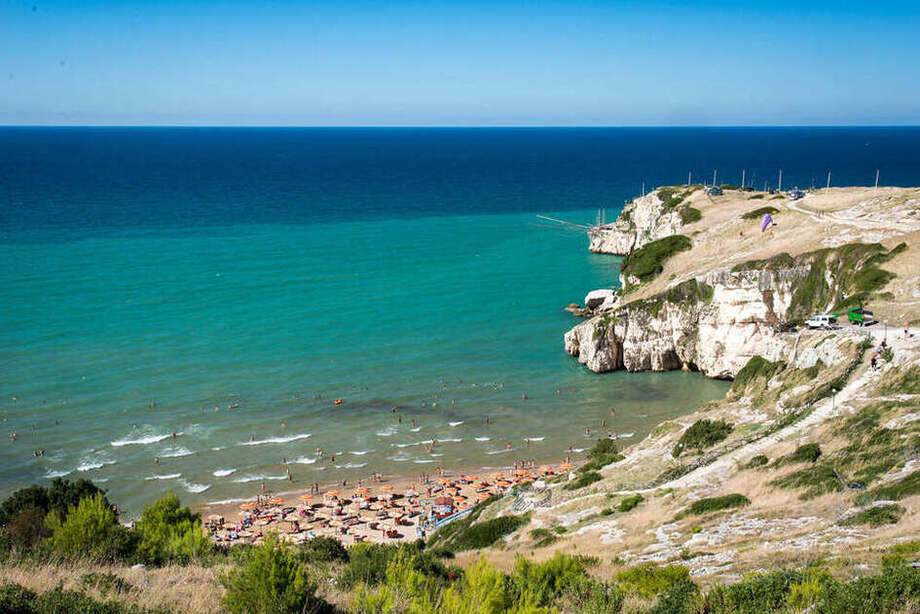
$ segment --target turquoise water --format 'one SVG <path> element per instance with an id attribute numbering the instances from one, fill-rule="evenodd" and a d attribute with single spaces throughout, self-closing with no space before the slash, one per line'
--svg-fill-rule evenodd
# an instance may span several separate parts
<path id="1" fill-rule="evenodd" d="M 129 511 L 169 488 L 193 503 L 251 496 L 261 486 L 281 491 L 365 476 L 372 470 L 411 475 L 437 466 L 499 467 L 519 458 L 557 459 L 590 443 L 584 428 L 597 430 L 612 406 L 618 409 L 612 428 L 639 437 L 661 419 L 684 412 L 725 392 L 725 384 L 688 374 L 592 376 L 562 351 L 562 334 L 577 321 L 561 307 L 616 278 L 618 258 L 588 254 L 584 235 L 539 227 L 531 214 L 457 216 L 308 225 L 258 225 L 174 233 L 152 232 L 59 241 L 24 242 L 3 246 L 5 309 L 0 317 L 3 371 L 1 410 L 6 429 L 19 433 L 18 441 L 3 440 L 0 482 L 5 490 L 49 476 L 86 477 L 103 483 Z M 592 211 L 566 212 L 567 217 L 590 220 Z M 439 442 L 430 454 L 419 442 L 434 438 Z M 42 447 L 47 455 L 35 459 L 31 451 Z M 288 482 L 283 457 L 294 478 Z"/>
<path id="2" fill-rule="evenodd" d="M 562 307 L 616 281 L 618 258 L 588 254 L 585 235 L 541 225 L 536 212 L 590 223 L 601 206 L 612 220 L 622 202 L 647 187 L 710 177 L 716 167 L 722 181 L 771 185 L 782 167 L 786 185 L 822 184 L 829 169 L 836 185 L 871 185 L 879 168 L 883 185 L 915 185 L 920 128 L 586 129 L 217 129 L 0 128 L 0 418 L 8 436 L 0 440 L 0 494 L 48 477 L 91 478 L 131 513 L 169 488 L 191 504 L 250 497 L 262 487 L 285 492 L 369 475 L 372 471 L 412 475 L 441 465 L 456 468 L 500 467 L 519 459 L 557 460 L 592 443 L 604 418 L 610 428 L 636 442 L 656 423 L 723 395 L 728 386 L 690 373 L 593 375 L 564 353 L 562 334 L 577 321 Z M 429 453 L 422 442 L 439 441 Z"/>

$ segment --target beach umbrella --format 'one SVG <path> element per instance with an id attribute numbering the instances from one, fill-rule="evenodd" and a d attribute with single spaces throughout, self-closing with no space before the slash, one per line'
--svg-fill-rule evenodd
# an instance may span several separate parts
<path id="1" fill-rule="evenodd" d="M 281 497 L 277 497 L 269 499 L 269 503 L 273 505 L 281 505 L 285 502 L 284 501 Z"/>
<path id="2" fill-rule="evenodd" d="M 220 514 L 210 514 L 206 519 L 210 521 L 218 522 L 224 519 L 223 518 Z"/>
<path id="3" fill-rule="evenodd" d="M 312 500 L 314 498 L 312 494 L 303 494 L 298 497 L 299 501 L 304 501 L 304 502 Z"/>
<path id="4" fill-rule="evenodd" d="M 553 466 L 545 465 L 539 468 L 539 471 L 543 473 L 552 473 L 554 470 Z"/>
<path id="5" fill-rule="evenodd" d="M 453 501 L 457 503 L 464 502 L 467 498 L 468 497 L 461 495 L 457 495 L 453 497 Z"/>
<path id="6" fill-rule="evenodd" d="M 492 496 L 490 493 L 486 492 L 480 492 L 482 493 L 478 493 L 478 498 L 483 501 L 488 499 Z"/>
<path id="7" fill-rule="evenodd" d="M 418 492 L 413 489 L 409 489 L 404 493 L 406 497 L 413 497 L 418 496 Z"/>
<path id="8" fill-rule="evenodd" d="M 452 498 L 446 496 L 443 496 L 435 498 L 434 503 L 437 506 L 452 506 L 453 502 L 454 502 Z"/>
<path id="9" fill-rule="evenodd" d="M 570 470 L 575 468 L 575 465 L 571 463 L 564 463 L 560 465 L 560 469 L 566 470 Z"/>
<path id="10" fill-rule="evenodd" d="M 494 472 L 489 476 L 493 479 L 501 479 L 505 477 L 504 473 L 498 472 Z"/>
<path id="11" fill-rule="evenodd" d="M 256 506 L 255 502 L 249 501 L 243 503 L 239 506 L 241 510 L 250 510 L 255 508 Z"/>
<path id="12" fill-rule="evenodd" d="M 479 479 L 477 475 L 468 475 L 464 477 L 468 480 L 468 481 L 473 482 Z"/>
<path id="13" fill-rule="evenodd" d="M 453 482 L 453 480 L 448 478 L 440 478 L 439 477 L 438 482 L 443 485 L 449 484 Z"/>
<path id="14" fill-rule="evenodd" d="M 529 474 L 529 470 L 521 469 L 519 469 L 514 471 L 514 475 L 519 476 L 525 476 Z"/>
<path id="15" fill-rule="evenodd" d="M 325 496 L 330 497 L 336 497 L 341 493 L 337 490 L 330 490 L 325 493 Z"/>
<path id="16" fill-rule="evenodd" d="M 369 489 L 362 487 L 360 488 L 355 489 L 354 494 L 357 495 L 365 495 L 369 493 Z"/>
<path id="17" fill-rule="evenodd" d="M 387 484 L 380 487 L 380 490 L 383 491 L 388 492 L 394 490 L 395 486 Z"/>

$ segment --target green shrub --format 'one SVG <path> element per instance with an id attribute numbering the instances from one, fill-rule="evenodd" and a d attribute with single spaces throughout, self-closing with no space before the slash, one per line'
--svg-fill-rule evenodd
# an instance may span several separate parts
<path id="1" fill-rule="evenodd" d="M 774 215 L 779 213 L 779 209 L 771 206 L 765 206 L 754 210 L 747 212 L 742 215 L 742 219 L 749 220 L 758 220 L 767 214 Z M 762 195 L 760 195 L 761 199 Z"/>
<path id="2" fill-rule="evenodd" d="M 728 495 L 710 498 L 705 498 L 694 501 L 686 511 L 680 515 L 681 517 L 687 514 L 700 515 L 728 509 L 736 508 L 745 506 L 751 503 L 749 499 L 741 494 L 734 493 Z"/>
<path id="3" fill-rule="evenodd" d="M 773 480 L 770 484 L 781 488 L 800 489 L 806 489 L 800 498 L 807 500 L 834 491 L 842 491 L 844 487 L 833 468 L 822 464 L 817 464 L 794 472 L 787 476 Z"/>
<path id="4" fill-rule="evenodd" d="M 52 482 L 50 487 L 35 485 L 15 491 L 0 504 L 0 525 L 5 525 L 14 516 L 27 508 L 34 508 L 46 513 L 53 511 L 57 512 L 59 517 L 63 520 L 71 507 L 75 507 L 81 499 L 105 493 L 89 480 L 81 479 L 74 482 L 60 478 L 55 478 Z M 111 504 L 105 499 L 106 506 Z"/>
<path id="5" fill-rule="evenodd" d="M 690 239 L 682 235 L 673 235 L 649 243 L 628 255 L 622 262 L 621 271 L 624 275 L 637 277 L 641 283 L 649 281 L 658 275 L 663 269 L 665 261 L 676 253 L 690 249 L 692 245 Z"/>
<path id="6" fill-rule="evenodd" d="M 535 542 L 535 547 L 541 548 L 550 545 L 558 540 L 557 536 L 548 529 L 544 528 L 538 528 L 530 531 L 529 535 Z"/>
<path id="7" fill-rule="evenodd" d="M 752 356 L 737 374 L 734 379 L 731 389 L 734 393 L 739 394 L 743 393 L 751 383 L 760 378 L 764 379 L 764 384 L 769 381 L 772 377 L 785 368 L 785 363 L 781 361 L 771 362 L 760 356 Z"/>
<path id="8" fill-rule="evenodd" d="M 510 580 L 514 590 L 512 594 L 519 595 L 526 595 L 529 603 L 540 606 L 548 606 L 561 594 L 571 587 L 579 584 L 587 579 L 585 563 L 577 557 L 557 552 L 552 558 L 542 563 L 536 563 L 522 557 L 517 558 Z"/>
<path id="9" fill-rule="evenodd" d="M 749 462 L 744 465 L 744 469 L 750 469 L 755 468 L 762 467 L 768 464 L 769 460 L 765 455 L 756 455 L 749 460 Z"/>
<path id="10" fill-rule="evenodd" d="M 704 600 L 704 611 L 715 613 L 761 614 L 763 613 L 784 611 L 789 593 L 793 585 L 800 583 L 804 580 L 803 574 L 793 571 L 779 571 L 765 574 L 754 573 L 748 576 L 741 582 L 716 587 L 707 594 Z"/>
<path id="11" fill-rule="evenodd" d="M 278 614 L 310 612 L 324 609 L 326 603 L 315 595 L 316 585 L 311 582 L 305 569 L 300 564 L 294 551 L 283 544 L 278 543 L 277 538 L 270 535 L 260 546 L 253 548 L 245 564 L 238 568 L 232 569 L 220 579 L 226 590 L 224 605 L 231 612 L 241 614 Z"/>
<path id="12" fill-rule="evenodd" d="M 130 583 L 116 575 L 111 573 L 102 573 L 90 572 L 82 575 L 80 582 L 84 588 L 95 589 L 99 591 L 104 597 L 113 594 L 128 593 L 134 588 Z"/>
<path id="13" fill-rule="evenodd" d="M 447 547 L 456 552 L 468 550 L 485 548 L 494 544 L 504 537 L 512 533 L 529 522 L 529 516 L 500 516 L 496 518 L 474 524 L 460 538 L 456 539 Z"/>
<path id="14" fill-rule="evenodd" d="M 651 562 L 628 569 L 617 574 L 616 579 L 622 589 L 628 593 L 635 593 L 645 598 L 653 598 L 667 593 L 677 583 L 689 579 L 689 571 L 686 567 L 678 565 L 671 565 L 660 567 Z"/>
<path id="15" fill-rule="evenodd" d="M 348 588 L 360 583 L 373 586 L 379 583 L 384 579 L 388 565 L 398 555 L 398 545 L 380 545 L 372 543 L 358 543 L 348 548 L 348 563 L 343 570 L 340 579 L 340 584 Z"/>
<path id="16" fill-rule="evenodd" d="M 659 600 L 656 604 L 649 612 L 649 614 L 688 614 L 698 611 L 698 605 L 700 601 L 700 594 L 699 587 L 692 581 L 688 578 L 682 578 L 675 581 L 667 592 Z"/>
<path id="17" fill-rule="evenodd" d="M 344 546 L 337 540 L 330 537 L 318 536 L 299 544 L 298 553 L 304 562 L 331 562 L 335 561 L 344 562 L 348 562 L 348 552 Z"/>
<path id="18" fill-rule="evenodd" d="M 636 507 L 644 500 L 641 494 L 638 493 L 631 496 L 628 496 L 621 500 L 618 506 L 618 510 L 625 513 L 630 511 Z"/>
<path id="19" fill-rule="evenodd" d="M 894 524 L 898 522 L 906 510 L 902 506 L 895 504 L 887 504 L 869 508 L 847 517 L 838 523 L 843 526 L 852 526 L 867 525 L 875 527 L 887 524 Z"/>
<path id="20" fill-rule="evenodd" d="M 690 224 L 701 220 L 703 214 L 699 210 L 690 206 L 686 206 L 680 210 L 680 217 L 683 224 Z"/>
<path id="21" fill-rule="evenodd" d="M 9 538 L 11 546 L 23 551 L 28 551 L 38 546 L 42 540 L 50 536 L 51 532 L 45 525 L 46 513 L 41 509 L 30 507 L 22 510 L 10 518 L 5 528 L 5 533 Z"/>
<path id="22" fill-rule="evenodd" d="M 916 603 L 920 598 L 920 570 L 901 565 L 896 565 L 885 568 L 881 574 L 856 580 L 850 583 L 834 585 L 829 588 L 823 602 L 817 604 L 814 611 L 817 614 L 840 614 L 852 612 L 886 612 L 907 611 L 908 605 Z"/>
<path id="23" fill-rule="evenodd" d="M 139 540 L 137 551 L 144 563 L 161 565 L 170 562 L 186 564 L 193 559 L 206 555 L 212 548 L 212 543 L 203 532 L 199 515 L 191 513 L 189 508 L 180 506 L 180 501 L 174 493 L 169 492 L 149 506 L 145 506 L 140 519 L 135 525 Z"/>
<path id="24" fill-rule="evenodd" d="M 701 450 L 712 446 L 724 440 L 733 429 L 732 425 L 721 420 L 713 421 L 702 419 L 695 423 L 684 432 L 672 450 L 672 455 L 676 458 L 690 448 Z"/>
<path id="25" fill-rule="evenodd" d="M 584 473 L 576 479 L 568 482 L 564 487 L 567 490 L 574 490 L 588 486 L 602 479 L 602 476 L 598 473 L 594 471 L 591 471 Z"/>
<path id="26" fill-rule="evenodd" d="M 822 454 L 819 444 L 815 443 L 810 443 L 797 447 L 794 452 L 777 460 L 777 466 L 802 463 L 806 462 L 815 463 Z"/>
<path id="27" fill-rule="evenodd" d="M 599 470 L 612 463 L 622 460 L 624 457 L 618 453 L 616 442 L 609 438 L 604 438 L 598 440 L 587 454 L 588 462 L 578 468 L 576 473 L 586 473 Z"/>
<path id="28" fill-rule="evenodd" d="M 7 614 L 31 614 L 34 612 L 33 605 L 36 598 L 36 594 L 30 590 L 17 584 L 11 583 L 5 583 L 0 586 L 0 612 Z"/>
<path id="29" fill-rule="evenodd" d="M 83 499 L 75 506 L 70 508 L 65 520 L 61 521 L 58 511 L 50 511 L 45 520 L 45 524 L 52 534 L 49 540 L 52 550 L 63 557 L 70 558 L 89 557 L 103 559 L 117 558 L 121 553 L 113 552 L 110 547 L 113 542 L 113 534 L 126 530 L 118 525 L 114 514 L 101 492 Z"/>

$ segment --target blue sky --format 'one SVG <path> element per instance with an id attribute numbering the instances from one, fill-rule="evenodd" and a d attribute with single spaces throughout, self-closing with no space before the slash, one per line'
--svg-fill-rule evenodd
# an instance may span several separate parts
<path id="1" fill-rule="evenodd" d="M 697 2 L 274 2 L 86 1 L 0 0 L 0 124 L 155 125 L 687 125 L 920 124 L 920 2 L 777 1 Z"/>

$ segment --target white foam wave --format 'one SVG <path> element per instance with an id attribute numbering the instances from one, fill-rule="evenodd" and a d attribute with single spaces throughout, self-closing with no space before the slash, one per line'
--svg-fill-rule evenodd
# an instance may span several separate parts
<path id="1" fill-rule="evenodd" d="M 489 441 L 492 439 L 491 438 L 486 436 L 483 436 L 479 437 L 475 437 L 475 440 L 478 441 Z"/>
<path id="2" fill-rule="evenodd" d="M 350 451 L 350 454 L 362 456 L 374 451 L 375 450 L 370 450 Z"/>
<path id="3" fill-rule="evenodd" d="M 217 477 L 225 477 L 231 475 L 237 471 L 236 467 L 229 469 L 220 469 L 213 472 L 213 475 Z"/>
<path id="4" fill-rule="evenodd" d="M 196 494 L 204 492 L 212 486 L 209 484 L 199 484 L 191 483 L 183 479 L 180 482 L 188 492 Z"/>
<path id="5" fill-rule="evenodd" d="M 337 467 L 344 469 L 354 469 L 361 468 L 367 466 L 367 463 L 347 463 L 349 464 L 340 465 Z"/>
<path id="6" fill-rule="evenodd" d="M 392 427 L 385 429 L 386 430 L 376 432 L 376 435 L 379 436 L 384 437 L 388 437 L 393 435 L 397 432 L 396 431 L 393 427 Z"/>
<path id="7" fill-rule="evenodd" d="M 182 457 L 194 454 L 194 452 L 183 447 L 177 448 L 168 448 L 163 451 L 160 455 L 161 457 L 168 458 Z"/>
<path id="8" fill-rule="evenodd" d="M 461 442 L 464 440 L 461 438 L 441 438 L 437 439 L 438 444 L 439 443 L 446 442 Z"/>
<path id="9" fill-rule="evenodd" d="M 48 479 L 50 479 L 67 476 L 72 472 L 69 470 L 59 470 L 55 471 L 51 470 L 44 476 Z"/>
<path id="10" fill-rule="evenodd" d="M 420 431 L 422 427 L 420 426 L 409 429 L 412 432 L 418 432 Z"/>
<path id="11" fill-rule="evenodd" d="M 301 464 L 314 464 L 318 460 L 317 457 L 301 457 L 291 461 L 292 463 Z"/>
<path id="12" fill-rule="evenodd" d="M 405 462 L 410 460 L 408 457 L 396 456 L 392 457 L 388 457 L 388 460 L 391 460 L 397 462 Z"/>
<path id="13" fill-rule="evenodd" d="M 511 449 L 505 449 L 490 451 L 487 452 L 487 454 L 492 455 L 500 454 L 510 452 L 514 449 L 513 448 Z"/>
<path id="14" fill-rule="evenodd" d="M 277 481 L 287 479 L 287 475 L 274 476 L 266 475 L 252 475 L 248 476 L 244 476 L 233 480 L 234 483 L 245 483 L 257 481 L 273 480 Z"/>
<path id="15" fill-rule="evenodd" d="M 181 477 L 181 473 L 174 473 L 176 474 L 158 475 L 150 476 L 145 478 L 145 480 L 161 480 L 176 479 Z"/>
<path id="16" fill-rule="evenodd" d="M 216 501 L 208 502 L 208 505 L 229 505 L 234 504 L 241 503 L 254 500 L 251 498 L 233 498 L 229 499 L 221 500 Z"/>
<path id="17" fill-rule="evenodd" d="M 219 446 L 217 447 L 212 447 L 211 450 L 214 451 L 220 451 L 227 448 L 224 446 Z"/>
<path id="18" fill-rule="evenodd" d="M 419 459 L 411 461 L 416 464 L 423 464 L 432 463 L 436 462 L 434 460 L 422 459 Z"/>
<path id="19" fill-rule="evenodd" d="M 268 444 L 278 444 L 291 442 L 308 438 L 313 435 L 310 433 L 305 433 L 284 437 L 275 437 L 262 440 L 254 440 L 240 443 L 239 445 L 245 445 L 250 446 Z"/>
<path id="20" fill-rule="evenodd" d="M 116 464 L 116 461 L 99 461 L 95 460 L 87 460 L 78 465 L 76 469 L 77 471 L 84 472 L 101 468 L 106 465 L 111 465 Z"/>
<path id="21" fill-rule="evenodd" d="M 413 442 L 413 443 L 391 444 L 393 446 L 399 448 L 404 448 L 418 445 L 421 443 L 427 443 L 425 442 Z"/>
<path id="22" fill-rule="evenodd" d="M 536 442 L 542 441 L 546 438 L 541 436 L 542 437 L 530 437 L 524 438 L 525 441 Z"/>
<path id="23" fill-rule="evenodd" d="M 114 447 L 120 447 L 130 445 L 146 445 L 159 442 L 171 437 L 171 434 L 164 434 L 162 435 L 151 435 L 135 439 L 124 439 L 112 441 L 109 444 Z"/>
<path id="24" fill-rule="evenodd" d="M 464 421 L 453 421 L 448 423 L 451 427 L 455 427 L 464 424 Z"/>
<path id="25" fill-rule="evenodd" d="M 432 453 L 431 456 L 434 457 L 442 457 L 445 455 L 441 453 Z"/>

